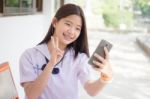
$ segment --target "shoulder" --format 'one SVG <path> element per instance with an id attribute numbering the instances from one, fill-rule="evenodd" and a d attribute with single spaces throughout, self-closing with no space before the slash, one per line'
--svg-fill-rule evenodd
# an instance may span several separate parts
<path id="1" fill-rule="evenodd" d="M 34 56 L 38 53 L 40 53 L 44 52 L 45 46 L 45 44 L 41 44 L 41 45 L 34 46 L 34 47 L 26 49 L 22 54 L 21 57 L 26 56 Z"/>
<path id="2" fill-rule="evenodd" d="M 32 54 L 36 52 L 35 47 L 31 47 L 33 48 L 29 48 L 24 51 L 21 56 L 24 56 Z"/>
<path id="3" fill-rule="evenodd" d="M 45 57 L 44 56 L 48 58 L 50 57 L 47 46 L 46 44 L 42 44 L 38 45 L 34 47 L 26 49 L 22 54 L 20 58 L 20 61 L 27 61 L 38 62 L 36 61 L 41 60 L 41 57 Z"/>
<path id="4" fill-rule="evenodd" d="M 35 53 L 37 51 L 33 48 L 35 47 L 31 48 L 29 48 L 24 51 L 21 55 L 20 57 L 20 61 L 22 61 L 28 59 L 32 59 L 32 57 Z"/>
<path id="5" fill-rule="evenodd" d="M 83 62 L 89 59 L 87 55 L 84 53 L 78 53 L 77 59 L 81 62 Z"/>
<path id="6" fill-rule="evenodd" d="M 75 59 L 76 60 L 80 61 L 89 59 L 89 58 L 86 53 L 81 52 L 80 51 Z M 75 53 L 75 50 L 72 48 L 69 50 L 70 56 L 74 57 Z"/>

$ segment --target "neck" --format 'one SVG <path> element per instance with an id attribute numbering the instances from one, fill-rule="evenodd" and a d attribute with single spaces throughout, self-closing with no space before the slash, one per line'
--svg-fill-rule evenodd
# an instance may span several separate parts
<path id="1" fill-rule="evenodd" d="M 64 45 L 59 42 L 59 46 L 58 46 L 60 50 L 65 51 L 67 47 L 68 46 Z"/>

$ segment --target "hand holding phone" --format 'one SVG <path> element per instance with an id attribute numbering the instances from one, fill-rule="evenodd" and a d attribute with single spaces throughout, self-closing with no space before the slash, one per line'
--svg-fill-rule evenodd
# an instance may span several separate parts
<path id="1" fill-rule="evenodd" d="M 93 64 L 93 60 L 97 60 L 94 55 L 96 53 L 102 57 L 105 58 L 105 54 L 104 47 L 106 47 L 108 51 L 110 51 L 113 45 L 109 42 L 105 40 L 101 40 L 101 41 L 95 50 L 88 62 L 89 64 L 96 68 L 100 68 L 99 67 Z M 99 61 L 99 60 L 98 59 L 98 61 Z"/>

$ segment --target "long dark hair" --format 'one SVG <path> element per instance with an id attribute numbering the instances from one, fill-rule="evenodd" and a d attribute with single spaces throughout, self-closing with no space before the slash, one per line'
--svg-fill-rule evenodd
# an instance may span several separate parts
<path id="1" fill-rule="evenodd" d="M 72 43 L 68 45 L 67 44 L 67 48 L 69 48 L 74 47 L 72 48 L 76 51 L 75 52 L 74 58 L 76 58 L 79 52 L 84 53 L 89 57 L 89 50 L 88 46 L 87 33 L 86 23 L 84 14 L 82 10 L 78 5 L 72 4 L 66 4 L 62 6 L 61 6 L 56 13 L 54 17 L 59 21 L 61 19 L 70 15 L 74 15 L 73 14 L 80 16 L 82 20 L 82 23 L 81 32 L 79 36 L 76 41 L 75 41 Z M 51 37 L 54 33 L 55 29 L 52 24 L 51 24 L 47 34 L 45 37 L 39 44 L 45 43 L 49 43 L 48 42 L 51 38 Z"/>

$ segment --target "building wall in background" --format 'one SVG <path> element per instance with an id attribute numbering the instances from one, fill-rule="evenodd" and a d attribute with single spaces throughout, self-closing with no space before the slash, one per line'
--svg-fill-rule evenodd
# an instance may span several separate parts
<path id="1" fill-rule="evenodd" d="M 0 46 L 1 44 L 0 51 L 0 63 L 7 61 L 9 62 L 10 66 L 17 89 L 20 99 L 22 99 L 24 98 L 24 94 L 23 89 L 20 85 L 19 70 L 19 60 L 20 56 L 25 50 L 26 49 L 34 46 L 40 42 L 43 38 L 48 29 L 51 19 L 52 12 L 53 8 L 53 0 L 43 0 L 43 13 L 32 15 L 28 15 L 20 16 L 0 17 Z"/>
<path id="2" fill-rule="evenodd" d="M 28 48 L 34 47 L 35 46 L 43 39 L 49 28 L 51 21 L 51 20 L 54 15 L 56 6 L 55 3 L 63 3 L 61 2 L 68 3 L 72 1 L 73 0 L 65 0 L 61 1 L 57 0 L 43 0 L 42 6 L 43 5 L 42 11 L 43 12 L 32 15 L 13 16 L 5 16 L 0 17 L 0 46 L 1 44 L 0 51 L 0 63 L 7 62 L 5 61 L 9 62 L 12 73 L 19 96 L 20 99 L 23 99 L 24 97 L 24 93 L 23 89 L 20 85 L 19 66 L 19 59 L 22 53 Z M 40 7 L 39 9 L 41 9 Z"/>

